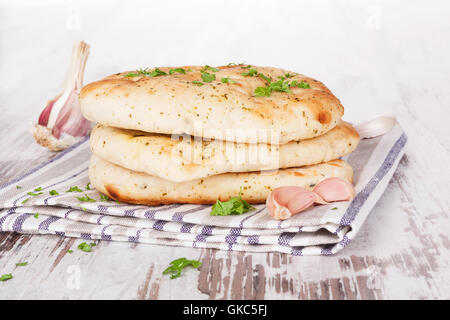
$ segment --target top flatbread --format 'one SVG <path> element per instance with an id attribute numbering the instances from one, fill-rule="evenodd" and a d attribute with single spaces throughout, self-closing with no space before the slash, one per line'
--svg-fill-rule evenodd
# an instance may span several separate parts
<path id="1" fill-rule="evenodd" d="M 129 72 L 115 74 L 84 86 L 80 94 L 80 101 L 82 112 L 86 118 L 104 125 L 120 128 L 167 134 L 185 134 L 238 142 L 259 142 L 275 144 L 283 144 L 290 141 L 311 138 L 324 134 L 336 126 L 344 111 L 340 102 L 325 85 L 314 79 L 277 68 L 251 66 L 258 72 L 277 81 L 279 76 L 289 76 L 288 81 L 306 81 L 311 88 L 290 87 L 291 93 L 274 91 L 269 97 L 257 97 L 253 94 L 256 87 L 266 87 L 266 81 L 260 76 L 245 76 L 241 74 L 249 71 L 241 66 L 221 66 L 217 72 L 206 70 L 210 74 L 214 74 L 217 79 L 209 83 L 203 82 L 201 71 L 203 67 L 195 66 L 182 67 L 189 71 L 184 74 L 164 75 L 153 77 L 143 75 L 132 77 L 125 77 Z M 237 83 L 222 83 L 222 78 L 229 78 Z M 169 67 L 159 69 L 169 74 Z M 196 85 L 192 81 L 200 81 L 204 85 Z"/>

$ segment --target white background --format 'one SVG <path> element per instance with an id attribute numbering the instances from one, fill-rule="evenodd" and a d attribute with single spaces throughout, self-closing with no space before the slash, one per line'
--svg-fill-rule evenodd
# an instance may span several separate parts
<path id="1" fill-rule="evenodd" d="M 442 137 L 448 147 L 450 143 L 450 131 L 446 123 L 449 117 L 438 117 L 442 110 L 449 108 L 450 69 L 448 60 L 450 37 L 450 7 L 448 1 L 292 1 L 238 0 L 218 1 L 197 0 L 183 1 L 165 0 L 159 1 L 22 1 L 2 2 L 0 18 L 1 95 L 15 94 L 18 99 L 0 105 L 1 111 L 16 112 L 23 109 L 39 111 L 46 100 L 57 94 L 67 70 L 72 44 L 78 40 L 84 40 L 92 46 L 85 74 L 85 83 L 98 79 L 108 74 L 140 67 L 204 64 L 216 65 L 238 62 L 281 67 L 319 79 L 329 86 L 345 107 L 345 120 L 358 121 L 379 114 L 393 114 L 401 117 L 400 104 L 406 104 L 415 118 L 420 118 L 425 126 L 435 134 Z M 430 104 L 428 98 L 440 98 Z M 23 100 L 23 94 L 30 98 Z"/>

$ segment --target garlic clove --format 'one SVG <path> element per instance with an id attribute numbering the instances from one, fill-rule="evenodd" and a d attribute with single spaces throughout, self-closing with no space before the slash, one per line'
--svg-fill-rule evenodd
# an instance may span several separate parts
<path id="1" fill-rule="evenodd" d="M 354 126 L 355 130 L 359 133 L 361 139 L 367 138 L 371 138 L 379 136 L 384 134 L 390 131 L 395 125 L 396 121 L 394 117 L 386 116 L 381 116 L 371 120 L 363 122 Z"/>
<path id="2" fill-rule="evenodd" d="M 267 198 L 266 202 L 266 206 L 270 215 L 275 219 L 279 220 L 283 220 L 287 219 L 292 216 L 292 214 L 288 209 L 287 207 L 282 206 L 276 201 L 274 196 L 274 192 L 272 191 Z"/>
<path id="3" fill-rule="evenodd" d="M 274 189 L 269 195 L 266 201 L 267 207 L 270 215 L 274 218 L 278 220 L 284 220 L 289 218 L 292 216 L 297 214 L 313 205 L 316 199 L 316 195 L 312 192 L 304 188 L 292 186 L 293 187 L 282 187 Z"/>
<path id="4" fill-rule="evenodd" d="M 80 140 L 80 138 L 89 134 L 91 127 L 91 123 L 82 116 L 78 98 L 82 86 L 84 70 L 89 52 L 89 45 L 82 41 L 74 45 L 72 52 L 70 68 L 65 80 L 64 85 L 63 93 L 50 100 L 40 115 L 37 124 L 33 126 L 32 131 L 33 135 L 38 143 L 53 151 L 59 151 L 68 147 L 72 144 Z"/>
<path id="5" fill-rule="evenodd" d="M 319 183 L 314 187 L 313 192 L 319 196 L 325 203 L 339 201 L 347 201 L 353 199 L 355 195 L 355 191 L 353 185 L 347 181 L 339 178 L 327 178 Z"/>

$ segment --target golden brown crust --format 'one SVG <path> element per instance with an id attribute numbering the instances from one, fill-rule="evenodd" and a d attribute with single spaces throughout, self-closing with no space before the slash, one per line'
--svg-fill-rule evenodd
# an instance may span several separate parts
<path id="1" fill-rule="evenodd" d="M 280 92 L 272 92 L 271 97 L 254 97 L 255 87 L 266 86 L 265 80 L 257 76 L 243 76 L 242 72 L 248 71 L 240 66 L 220 67 L 218 72 L 207 71 L 216 76 L 216 80 L 201 86 L 194 85 L 191 81 L 202 81 L 200 66 L 183 67 L 193 70 L 184 74 L 177 74 L 152 77 L 141 76 L 133 77 L 124 77 L 128 72 L 115 74 L 85 86 L 80 93 L 80 102 L 83 113 L 88 119 L 104 124 L 122 128 L 167 134 L 178 133 L 186 133 L 211 138 L 219 138 L 220 134 L 224 140 L 230 140 L 225 131 L 238 129 L 257 130 L 273 130 L 278 133 L 279 143 L 310 138 L 321 135 L 334 127 L 342 116 L 344 111 L 340 102 L 323 83 L 300 74 L 295 75 L 288 80 L 305 81 L 312 87 L 309 89 L 291 88 L 292 93 Z M 276 80 L 290 72 L 278 68 L 253 66 L 257 71 Z M 274 143 L 269 136 L 258 136 L 258 142 Z M 221 79 L 227 77 L 238 83 L 222 83 Z M 200 125 L 203 132 L 196 133 L 195 125 Z M 235 139 L 240 142 L 246 142 L 247 137 Z M 171 68 L 161 68 L 167 74 Z"/>

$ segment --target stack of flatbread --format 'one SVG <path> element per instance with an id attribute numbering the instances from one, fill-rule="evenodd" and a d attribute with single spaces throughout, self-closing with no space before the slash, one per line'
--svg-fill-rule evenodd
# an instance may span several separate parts
<path id="1" fill-rule="evenodd" d="M 115 74 L 85 86 L 80 93 L 80 103 L 84 117 L 97 123 L 91 134 L 90 143 L 93 154 L 89 170 L 90 183 L 99 191 L 116 200 L 123 202 L 154 205 L 176 203 L 212 204 L 218 200 L 225 201 L 240 194 L 248 203 L 264 203 L 271 190 L 283 186 L 299 186 L 311 189 L 325 178 L 338 177 L 351 182 L 353 172 L 349 164 L 338 159 L 355 150 L 360 138 L 351 125 L 341 120 L 344 110 L 340 102 L 323 83 L 306 76 L 277 68 L 239 65 L 217 67 L 199 66 L 148 69 Z"/>

